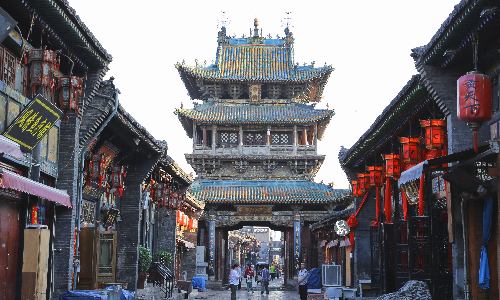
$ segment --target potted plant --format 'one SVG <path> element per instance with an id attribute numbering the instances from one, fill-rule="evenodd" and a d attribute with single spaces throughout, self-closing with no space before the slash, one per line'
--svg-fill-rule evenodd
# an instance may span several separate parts
<path id="1" fill-rule="evenodd" d="M 145 285 L 145 282 L 149 275 L 149 274 L 145 273 L 149 270 L 151 263 L 152 259 L 151 250 L 148 248 L 144 248 L 146 247 L 139 246 L 138 273 L 139 271 L 138 278 L 137 289 L 144 289 Z"/>
<path id="2" fill-rule="evenodd" d="M 162 264 L 163 266 L 168 267 L 172 260 L 172 255 L 166 251 L 157 251 L 153 256 L 153 262 L 158 262 Z"/>

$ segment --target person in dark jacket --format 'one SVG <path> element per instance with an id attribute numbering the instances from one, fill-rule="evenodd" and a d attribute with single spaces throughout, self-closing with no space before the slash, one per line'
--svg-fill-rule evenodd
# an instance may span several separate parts
<path id="1" fill-rule="evenodd" d="M 261 294 L 264 294 L 264 289 L 267 295 L 268 293 L 269 295 L 269 287 L 268 289 L 270 278 L 270 272 L 268 268 L 267 270 L 267 265 L 264 265 L 264 268 L 261 273 L 262 273 L 261 286 Z"/>

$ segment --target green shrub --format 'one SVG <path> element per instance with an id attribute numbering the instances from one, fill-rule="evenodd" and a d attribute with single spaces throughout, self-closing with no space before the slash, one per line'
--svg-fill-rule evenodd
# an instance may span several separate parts
<path id="1" fill-rule="evenodd" d="M 166 251 L 157 251 L 153 256 L 153 262 L 157 262 L 161 263 L 165 266 L 167 266 L 171 263 L 172 259 L 173 259 L 171 254 Z"/>
<path id="2" fill-rule="evenodd" d="M 144 248 L 146 247 L 139 246 L 139 252 L 138 269 L 139 273 L 146 273 L 150 267 L 152 259 L 152 257 L 151 250 L 148 248 Z"/>

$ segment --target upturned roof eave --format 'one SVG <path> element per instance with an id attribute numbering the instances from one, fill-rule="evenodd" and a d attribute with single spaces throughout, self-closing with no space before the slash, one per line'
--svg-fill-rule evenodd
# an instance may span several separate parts
<path id="1" fill-rule="evenodd" d="M 419 85 L 420 75 L 414 75 L 405 86 L 377 118 L 370 127 L 346 153 L 341 163 L 344 166 L 351 164 L 358 158 L 371 149 L 374 144 L 374 139 L 380 140 L 380 136 L 385 133 L 379 133 L 383 130 L 386 133 L 389 132 L 390 122 L 395 122 L 393 118 L 401 109 L 410 110 L 427 97 L 427 91 L 424 86 Z"/>

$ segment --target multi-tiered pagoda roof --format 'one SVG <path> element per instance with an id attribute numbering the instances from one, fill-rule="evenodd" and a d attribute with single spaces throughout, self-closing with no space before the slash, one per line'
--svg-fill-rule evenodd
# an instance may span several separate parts
<path id="1" fill-rule="evenodd" d="M 332 186 L 312 181 L 324 159 L 324 155 L 317 155 L 317 141 L 322 138 L 334 111 L 329 109 L 315 109 L 315 104 L 321 101 L 324 88 L 334 68 L 328 65 L 317 67 L 314 62 L 301 66 L 294 61 L 293 35 L 287 28 L 283 38 L 262 37 L 259 33 L 257 19 L 253 36 L 237 38 L 227 36 L 224 26 L 218 34 L 218 44 L 215 62 L 209 65 L 203 64 L 187 65 L 184 61 L 175 65 L 192 99 L 203 100 L 202 104 L 196 103 L 192 109 L 180 108 L 175 111 L 189 137 L 194 139 L 193 153 L 185 156 L 199 176 L 188 190 L 190 195 L 209 204 L 310 204 L 321 206 L 330 203 L 340 203 L 348 197 L 349 190 L 335 190 Z"/>

